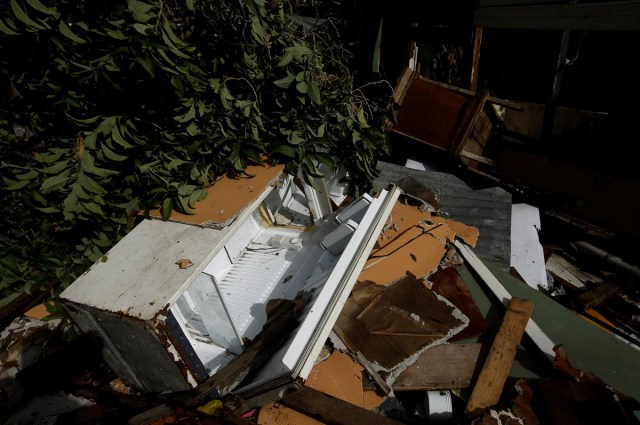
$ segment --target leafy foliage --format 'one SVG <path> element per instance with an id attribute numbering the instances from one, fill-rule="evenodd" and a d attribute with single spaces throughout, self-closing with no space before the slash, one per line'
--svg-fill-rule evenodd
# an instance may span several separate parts
<path id="1" fill-rule="evenodd" d="M 206 196 L 206 187 L 227 171 L 243 173 L 249 163 L 285 162 L 289 173 L 301 168 L 306 176 L 316 176 L 318 163 L 347 167 L 351 192 L 355 194 L 369 188 L 377 160 L 388 148 L 384 127 L 390 104 L 390 90 L 383 84 L 372 84 L 355 91 L 347 66 L 349 54 L 341 45 L 332 20 L 307 32 L 292 22 L 283 3 L 258 0 L 126 0 L 102 1 L 42 0 L 9 0 L 0 5 L 0 83 L 6 90 L 0 98 L 0 175 L 2 179 L 0 248 L 1 292 L 42 287 L 56 278 L 64 288 L 102 255 L 133 226 L 137 212 L 160 207 L 166 219 L 174 209 L 187 213 Z"/>

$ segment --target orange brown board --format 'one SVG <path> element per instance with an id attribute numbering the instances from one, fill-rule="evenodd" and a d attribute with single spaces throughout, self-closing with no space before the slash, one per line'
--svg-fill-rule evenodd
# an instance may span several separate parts
<path id="1" fill-rule="evenodd" d="M 305 384 L 307 386 L 368 410 L 378 406 L 384 401 L 384 397 L 379 396 L 373 391 L 364 391 L 362 385 L 362 366 L 348 355 L 335 350 L 327 359 L 315 366 Z M 277 403 L 262 406 L 258 419 L 258 424 L 263 425 L 317 425 L 322 423 Z"/>
<path id="2" fill-rule="evenodd" d="M 408 273 L 418 277 L 424 277 L 436 270 L 447 249 L 446 244 L 458 237 L 462 239 L 471 246 L 475 246 L 479 235 L 478 229 L 461 223 L 435 216 L 428 212 L 424 212 L 413 206 L 398 202 L 394 208 L 387 222 L 386 229 L 380 237 L 359 277 L 359 281 L 368 281 L 383 285 L 389 284 L 402 278 Z"/>
<path id="3" fill-rule="evenodd" d="M 208 224 L 225 223 L 239 214 L 243 209 L 260 196 L 265 189 L 282 175 L 285 165 L 277 165 L 273 167 L 253 165 L 246 168 L 247 176 L 243 175 L 235 178 L 225 176 L 216 181 L 208 190 L 207 198 L 197 203 L 194 209 L 195 214 L 185 214 L 173 211 L 170 220 L 189 224 L 204 225 Z M 154 218 L 161 218 L 161 210 L 154 210 L 150 216 Z"/>

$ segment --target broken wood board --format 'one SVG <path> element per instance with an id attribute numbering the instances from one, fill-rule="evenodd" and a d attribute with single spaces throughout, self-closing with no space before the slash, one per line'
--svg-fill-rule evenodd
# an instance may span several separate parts
<path id="1" fill-rule="evenodd" d="M 441 150 L 451 150 L 453 141 L 453 137 L 464 116 L 466 110 L 472 101 L 473 96 L 465 93 L 461 93 L 432 83 L 428 80 L 420 77 L 415 77 L 408 84 L 401 97 L 402 101 L 397 118 L 397 124 L 393 129 L 393 131 Z"/>
<path id="2" fill-rule="evenodd" d="M 595 287 L 575 297 L 571 300 L 570 305 L 577 313 L 582 313 L 601 304 L 621 291 L 624 286 L 623 284 L 614 282 L 605 282 L 599 284 Z"/>
<path id="3" fill-rule="evenodd" d="M 362 384 L 362 376 L 363 367 L 349 355 L 336 350 L 329 357 L 315 365 L 306 381 L 305 386 L 327 394 L 363 409 L 369 410 L 379 405 L 384 401 L 384 397 L 378 396 L 373 390 L 365 391 Z M 280 403 L 271 403 L 261 407 L 258 418 L 258 424 L 263 425 L 318 425 L 320 422 L 285 406 Z"/>
<path id="4" fill-rule="evenodd" d="M 546 267 L 554 279 L 569 286 L 573 289 L 582 290 L 586 289 L 586 284 L 602 282 L 602 278 L 582 270 L 560 255 L 553 252 L 546 262 Z"/>
<path id="5" fill-rule="evenodd" d="M 638 400 L 640 395 L 640 352 L 614 336 L 590 324 L 580 316 L 569 310 L 544 294 L 519 281 L 490 263 L 483 264 L 505 291 L 496 295 L 500 301 L 515 296 L 533 301 L 536 306 L 530 321 L 534 321 L 549 342 L 550 360 L 555 359 L 554 340 L 562 344 L 571 358 L 574 366 L 594 374 L 621 392 Z M 465 266 L 460 266 L 460 273 L 482 311 L 489 310 L 493 300 L 487 297 L 485 284 Z M 547 354 L 544 342 L 533 340 Z"/>
<path id="6" fill-rule="evenodd" d="M 195 214 L 185 214 L 173 210 L 170 221 L 216 228 L 228 225 L 245 209 L 256 200 L 263 193 L 265 188 L 277 181 L 283 172 L 285 166 L 279 165 L 271 167 L 256 165 L 250 165 L 245 169 L 246 174 L 237 177 L 223 176 L 207 189 L 207 197 L 203 200 L 198 202 L 193 210 Z M 154 218 L 162 218 L 161 209 L 151 211 L 150 216 Z"/>
<path id="7" fill-rule="evenodd" d="M 475 245 L 479 234 L 476 228 L 461 223 L 435 216 L 428 212 L 420 211 L 417 207 L 397 202 L 371 254 L 357 280 L 374 282 L 381 285 L 385 285 L 401 279 L 408 273 L 421 277 L 426 276 L 436 270 L 446 252 L 446 243 L 454 240 L 458 235 L 471 245 Z"/>
<path id="8" fill-rule="evenodd" d="M 465 410 L 466 414 L 474 416 L 482 413 L 498 403 L 521 340 L 533 309 L 533 302 L 514 297 L 510 301 L 501 326 L 492 344 L 491 349 L 479 375 Z"/>
<path id="9" fill-rule="evenodd" d="M 351 404 L 340 399 L 308 387 L 284 398 L 281 403 L 286 406 L 320 421 L 325 424 L 342 425 L 369 425 L 373 424 L 388 425 L 398 425 L 399 423 L 391 419 L 376 413 Z"/>
<path id="10" fill-rule="evenodd" d="M 535 289 L 539 287 L 548 288 L 544 256 L 542 245 L 540 243 L 538 233 L 541 228 L 540 216 L 538 208 L 525 204 L 513 204 L 512 208 L 511 227 L 511 264 L 528 285 Z"/>
<path id="11" fill-rule="evenodd" d="M 391 385 L 399 373 L 415 362 L 421 353 L 431 346 L 444 342 L 462 330 L 468 324 L 468 318 L 446 300 L 427 288 L 423 282 L 411 276 L 407 276 L 403 279 L 386 287 L 369 282 L 361 283 L 357 285 L 337 321 L 334 330 L 351 351 L 360 352 L 372 363 L 386 380 Z M 369 332 L 366 323 L 356 318 L 379 296 L 388 303 L 410 314 L 411 319 L 417 322 L 430 336 L 410 336 L 393 334 L 391 331 L 386 334 Z M 375 309 L 370 314 L 375 315 Z"/>
<path id="12" fill-rule="evenodd" d="M 482 344 L 444 344 L 433 346 L 420 355 L 416 362 L 401 373 L 392 385 L 395 392 L 419 390 L 421 391 L 434 390 L 459 389 L 468 387 L 478 368 Z"/>
<path id="13" fill-rule="evenodd" d="M 463 314 L 469 318 L 469 325 L 458 334 L 451 338 L 451 342 L 484 334 L 487 330 L 487 322 L 484 316 L 478 307 L 467 287 L 454 266 L 448 268 L 439 270 L 435 273 L 428 277 L 428 281 L 432 283 L 431 289 L 438 294 L 442 296 L 458 308 Z"/>

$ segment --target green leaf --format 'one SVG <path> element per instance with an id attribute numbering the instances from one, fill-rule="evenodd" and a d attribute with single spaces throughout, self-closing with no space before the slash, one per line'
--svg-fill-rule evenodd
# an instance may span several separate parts
<path id="1" fill-rule="evenodd" d="M 89 152 L 85 151 L 81 159 L 81 170 L 87 173 L 95 175 L 99 177 L 105 177 L 111 175 L 117 174 L 120 172 L 97 167 L 96 168 L 93 158 Z"/>
<path id="2" fill-rule="evenodd" d="M 273 148 L 271 152 L 274 153 L 279 153 L 284 155 L 290 158 L 295 158 L 296 156 L 296 151 L 293 147 L 286 145 L 278 145 Z"/>
<path id="3" fill-rule="evenodd" d="M 85 44 L 86 42 L 85 40 L 79 37 L 74 33 L 71 30 L 63 20 L 59 20 L 59 26 L 58 28 L 62 35 L 63 35 L 69 39 L 79 44 Z"/>
<path id="4" fill-rule="evenodd" d="M 39 171 L 46 174 L 57 174 L 61 172 L 63 170 L 68 167 L 69 162 L 67 161 L 62 161 L 48 167 L 42 168 Z"/>
<path id="5" fill-rule="evenodd" d="M 76 195 L 79 199 L 86 200 L 93 198 L 90 194 L 86 193 L 82 187 L 79 183 L 80 182 L 77 182 L 73 184 L 72 189 L 72 193 Z"/>
<path id="6" fill-rule="evenodd" d="M 6 190 L 11 190 L 9 191 L 15 190 L 19 190 L 23 188 L 29 184 L 31 182 L 28 180 L 24 180 L 17 182 L 3 188 Z"/>
<path id="7" fill-rule="evenodd" d="M 19 33 L 12 29 L 0 19 L 0 32 L 1 32 L 7 35 L 19 35 Z"/>
<path id="8" fill-rule="evenodd" d="M 111 134 L 111 138 L 119 145 L 125 148 L 133 148 L 134 146 L 130 144 L 125 140 L 124 139 L 120 131 L 119 126 L 117 123 L 112 127 Z"/>
<path id="9" fill-rule="evenodd" d="M 303 81 L 296 84 L 296 88 L 298 91 L 299 92 L 303 94 L 306 94 L 308 90 L 308 86 L 306 82 Z"/>
<path id="10" fill-rule="evenodd" d="M 38 28 L 36 29 L 45 30 L 46 28 L 32 20 L 26 13 L 18 4 L 15 0 L 11 0 L 10 3 L 11 8 L 16 18 L 22 22 L 29 27 Z"/>
<path id="11" fill-rule="evenodd" d="M 36 207 L 35 209 L 41 212 L 49 214 L 55 213 L 59 213 L 60 211 L 60 209 L 55 207 Z"/>
<path id="12" fill-rule="evenodd" d="M 191 107 L 187 113 L 186 114 L 175 117 L 174 118 L 177 122 L 184 123 L 185 123 L 191 120 L 195 117 L 196 113 L 195 103 L 192 103 Z"/>
<path id="13" fill-rule="evenodd" d="M 157 165 L 160 163 L 160 160 L 156 160 L 149 163 L 145 164 L 144 164 L 138 167 L 139 172 L 142 173 L 146 173 L 148 170 Z"/>
<path id="14" fill-rule="evenodd" d="M 165 19 L 163 23 L 163 27 L 170 40 L 176 45 L 179 47 L 186 47 L 189 45 L 186 43 L 177 36 L 173 31 L 168 20 Z"/>
<path id="15" fill-rule="evenodd" d="M 165 221 L 169 219 L 171 215 L 173 207 L 173 202 L 171 197 L 166 197 L 163 202 L 161 210 L 163 220 L 165 220 Z"/>
<path id="16" fill-rule="evenodd" d="M 16 175 L 14 176 L 19 180 L 31 180 L 38 176 L 39 174 L 36 170 L 32 170 L 30 171 L 22 174 Z"/>
<path id="17" fill-rule="evenodd" d="M 145 24 L 139 23 L 135 23 L 134 25 L 133 23 L 133 28 L 139 33 L 146 36 L 147 35 L 146 31 L 150 29 L 154 27 L 153 26 Z"/>
<path id="18" fill-rule="evenodd" d="M 180 159 L 175 159 L 171 160 L 169 164 L 167 165 L 167 169 L 170 170 L 176 169 L 179 166 L 184 164 L 188 162 Z"/>
<path id="19" fill-rule="evenodd" d="M 129 11 L 133 12 L 142 13 L 140 14 L 148 13 L 154 6 L 150 4 L 142 2 L 138 0 L 127 0 L 127 6 Z"/>
<path id="20" fill-rule="evenodd" d="M 302 138 L 297 131 L 293 131 L 288 139 L 290 143 L 294 145 L 298 145 L 305 141 L 306 140 Z"/>
<path id="21" fill-rule="evenodd" d="M 274 81 L 274 84 L 279 87 L 285 89 L 289 88 L 291 84 L 295 79 L 295 77 L 291 74 L 288 75 L 288 76 L 278 80 Z"/>
<path id="22" fill-rule="evenodd" d="M 324 123 L 320 125 L 317 131 L 317 136 L 321 138 L 324 137 L 326 127 L 326 123 Z"/>
<path id="23" fill-rule="evenodd" d="M 321 103 L 320 91 L 318 86 L 313 82 L 310 82 L 308 90 L 308 94 L 312 102 L 317 104 L 320 105 Z"/>
<path id="24" fill-rule="evenodd" d="M 84 124 L 93 124 L 103 117 L 102 115 L 95 116 L 91 118 L 83 119 L 76 118 L 72 116 L 69 114 L 66 115 L 73 121 L 77 123 Z"/>
<path id="25" fill-rule="evenodd" d="M 151 77 L 155 77 L 155 75 L 153 69 L 153 63 L 149 55 L 147 53 L 144 57 L 138 56 L 137 55 L 136 60 Z"/>
<path id="26" fill-rule="evenodd" d="M 195 136 L 201 133 L 199 128 L 197 124 L 195 122 L 191 122 L 187 127 L 186 132 L 191 136 Z"/>
<path id="27" fill-rule="evenodd" d="M 83 206 L 90 212 L 94 214 L 100 215 L 104 215 L 104 213 L 100 205 L 96 204 L 92 202 L 83 202 Z"/>
<path id="28" fill-rule="evenodd" d="M 294 53 L 292 48 L 287 48 L 285 53 L 277 65 L 279 67 L 283 67 L 291 63 L 294 57 Z"/>
<path id="29" fill-rule="evenodd" d="M 70 170 L 65 170 L 64 172 L 58 175 L 50 177 L 43 182 L 40 189 L 41 193 L 45 194 L 54 191 L 61 189 L 67 182 L 69 180 Z"/>
<path id="30" fill-rule="evenodd" d="M 180 195 L 177 198 L 178 207 L 179 211 L 180 211 L 186 214 L 194 214 L 194 211 L 189 207 L 188 202 L 188 198 Z"/>
<path id="31" fill-rule="evenodd" d="M 117 40 L 125 40 L 128 38 L 125 34 L 120 31 L 107 30 L 106 33 L 109 36 Z"/>
<path id="32" fill-rule="evenodd" d="M 103 119 L 103 120 L 98 126 L 95 131 L 103 134 L 106 135 L 112 132 L 112 129 L 116 123 L 116 117 L 112 116 L 111 117 L 107 117 Z"/>
<path id="33" fill-rule="evenodd" d="M 56 8 L 52 8 L 48 7 L 43 4 L 38 0 L 26 0 L 27 3 L 33 8 L 45 14 L 53 16 L 57 19 L 60 15 Z"/>
<path id="34" fill-rule="evenodd" d="M 120 155 L 111 150 L 105 143 L 102 143 L 101 146 L 102 151 L 106 158 L 112 161 L 123 161 L 127 159 L 129 157 Z"/>
<path id="35" fill-rule="evenodd" d="M 357 114 L 358 121 L 364 129 L 365 128 L 369 128 L 370 126 L 368 124 L 364 115 L 364 110 L 362 109 L 360 109 Z"/>
<path id="36" fill-rule="evenodd" d="M 77 179 L 81 186 L 90 193 L 103 194 L 107 192 L 103 187 L 90 177 L 81 171 L 78 174 Z"/>

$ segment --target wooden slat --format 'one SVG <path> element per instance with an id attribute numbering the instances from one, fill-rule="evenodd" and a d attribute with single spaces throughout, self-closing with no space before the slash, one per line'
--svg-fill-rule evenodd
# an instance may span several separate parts
<path id="1" fill-rule="evenodd" d="M 533 309 L 533 302 L 513 297 L 510 302 L 502 323 L 494 340 L 490 351 L 481 371 L 466 408 L 466 414 L 475 415 L 481 413 L 497 404 L 503 389 L 504 384 L 507 378 L 521 340 Z"/>
<path id="2" fill-rule="evenodd" d="M 363 366 L 366 371 L 371 378 L 377 385 L 379 389 L 383 391 L 385 395 L 391 394 L 391 389 L 384 379 L 380 376 L 373 366 L 365 357 L 361 352 L 357 352 L 356 357 L 361 366 Z"/>
<path id="3" fill-rule="evenodd" d="M 587 291 L 572 299 L 571 305 L 579 314 L 589 309 L 597 306 L 618 293 L 624 286 L 622 284 L 610 282 L 600 284 L 594 288 Z"/>
<path id="4" fill-rule="evenodd" d="M 301 413 L 326 424 L 339 425 L 372 425 L 376 424 L 385 425 L 398 425 L 399 423 L 393 420 L 326 394 L 306 386 L 304 389 L 286 397 L 280 403 Z"/>
<path id="5" fill-rule="evenodd" d="M 640 30 L 640 1 L 620 1 L 618 2 L 611 2 L 576 4 L 567 4 L 536 6 L 492 7 L 481 7 L 477 9 L 474 18 L 474 26 L 489 28 L 505 28 L 520 29 L 525 28 L 547 30 L 608 30 L 615 31 Z"/>
<path id="6" fill-rule="evenodd" d="M 472 65 L 471 72 L 470 84 L 470 88 L 473 92 L 477 90 L 478 80 L 479 67 L 481 44 L 483 30 L 482 27 L 476 27 L 474 33 L 474 45 Z"/>
<path id="7" fill-rule="evenodd" d="M 424 352 L 414 364 L 401 373 L 392 385 L 394 391 L 425 390 L 439 390 L 465 388 L 469 386 L 478 365 L 482 344 L 442 344 L 431 348 Z"/>

